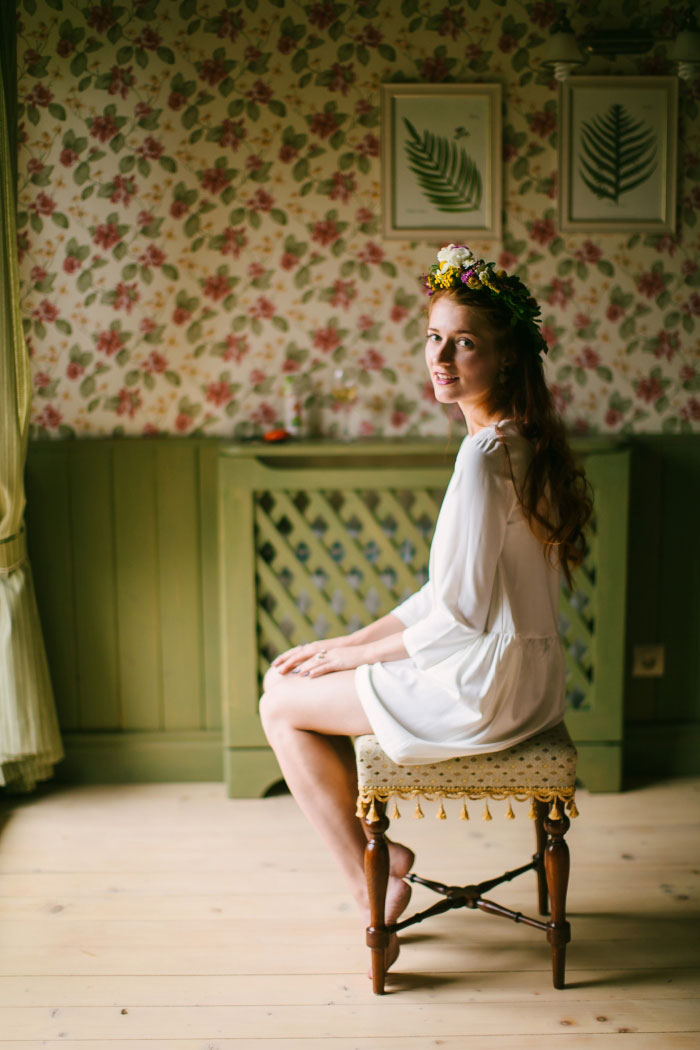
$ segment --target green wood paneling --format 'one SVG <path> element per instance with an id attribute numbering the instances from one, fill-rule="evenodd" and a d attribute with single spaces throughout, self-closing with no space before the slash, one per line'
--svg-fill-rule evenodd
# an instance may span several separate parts
<path id="1" fill-rule="evenodd" d="M 75 656 L 78 681 L 78 717 L 75 724 L 88 729 L 116 729 L 122 725 L 119 691 L 115 554 L 113 522 L 113 483 L 111 450 L 95 443 L 82 442 L 64 460 L 69 476 L 71 535 L 74 569 L 75 605 Z"/>
<path id="2" fill-rule="evenodd" d="M 202 619 L 201 625 L 202 643 L 202 665 L 201 670 L 203 697 L 203 724 L 212 730 L 222 726 L 220 616 L 218 517 L 218 444 L 200 444 L 198 450 L 198 491 L 200 548 L 199 555 Z"/>
<path id="3" fill-rule="evenodd" d="M 114 445 L 114 514 L 118 635 L 117 644 L 123 729 L 163 729 L 162 657 L 157 546 L 158 532 L 155 474 L 156 450 L 154 445 L 126 442 Z"/>
<path id="4" fill-rule="evenodd" d="M 41 621 L 60 725 L 67 728 L 77 728 L 80 724 L 77 677 L 77 656 L 75 634 L 75 604 L 73 582 L 73 552 L 67 461 L 61 449 L 47 449 L 48 454 L 30 458 L 26 475 L 28 496 L 27 521 L 28 545 Z"/>
<path id="5" fill-rule="evenodd" d="M 197 448 L 184 444 L 171 449 L 163 445 L 156 447 L 154 464 L 157 499 L 157 541 L 156 546 L 162 677 L 163 715 L 162 728 L 172 730 L 202 725 L 201 628 L 202 619 L 199 560 L 191 555 L 199 550 L 199 521 L 197 459 Z"/>

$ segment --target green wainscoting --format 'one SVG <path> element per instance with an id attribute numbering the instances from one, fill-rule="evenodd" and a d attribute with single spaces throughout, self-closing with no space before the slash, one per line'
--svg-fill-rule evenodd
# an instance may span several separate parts
<path id="1" fill-rule="evenodd" d="M 27 468 L 28 536 L 38 598 L 67 756 L 56 772 L 64 780 L 110 781 L 223 779 L 223 748 L 217 521 L 217 458 L 222 442 L 212 439 L 157 438 L 30 443 Z M 628 572 L 624 750 L 627 776 L 700 773 L 700 565 L 697 557 L 700 528 L 700 439 L 696 436 L 651 436 L 628 439 L 632 451 Z M 666 646 L 666 673 L 662 679 L 633 679 L 630 673 L 633 644 L 659 642 Z M 269 751 L 256 745 L 238 751 L 235 775 L 243 786 L 267 763 L 267 780 L 277 775 Z M 621 622 L 608 641 L 619 650 Z"/>

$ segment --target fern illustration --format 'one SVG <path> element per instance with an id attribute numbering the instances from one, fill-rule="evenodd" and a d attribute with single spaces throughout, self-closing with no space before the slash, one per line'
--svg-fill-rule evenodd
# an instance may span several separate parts
<path id="1" fill-rule="evenodd" d="M 476 164 L 463 148 L 443 137 L 437 136 L 426 130 L 421 137 L 411 122 L 404 116 L 403 120 L 410 136 L 403 144 L 410 166 L 425 196 L 439 211 L 448 212 L 476 211 L 480 206 L 482 197 L 482 178 Z"/>
<path id="2" fill-rule="evenodd" d="M 634 121 L 622 104 L 617 103 L 610 106 L 606 114 L 598 114 L 588 122 L 583 122 L 581 133 L 581 146 L 579 174 L 587 187 L 600 199 L 607 199 L 619 205 L 621 197 L 649 179 L 656 167 L 656 133 L 642 121 Z"/>

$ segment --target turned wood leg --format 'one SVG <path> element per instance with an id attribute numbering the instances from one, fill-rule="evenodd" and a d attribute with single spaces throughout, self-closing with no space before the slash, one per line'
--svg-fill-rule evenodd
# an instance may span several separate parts
<path id="1" fill-rule="evenodd" d="M 545 851 L 547 838 L 544 826 L 544 821 L 549 808 L 549 804 L 536 800 L 535 804 L 536 810 L 535 828 L 536 846 L 536 856 L 538 860 L 538 865 L 536 869 L 537 880 L 539 915 L 547 915 L 549 911 L 549 904 L 545 866 Z"/>
<path id="2" fill-rule="evenodd" d="M 551 820 L 547 814 L 544 819 L 544 827 L 547 834 L 547 843 L 545 851 L 545 870 L 551 905 L 551 920 L 547 925 L 547 938 L 552 948 L 553 985 L 559 990 L 565 986 L 565 961 L 566 945 L 570 939 L 570 927 L 566 919 L 566 897 L 569 874 L 569 849 L 564 837 L 571 823 L 564 812 L 564 804 L 562 800 L 557 800 L 557 808 L 561 814 L 559 820 Z"/>
<path id="3" fill-rule="evenodd" d="M 390 822 L 385 815 L 385 805 L 377 802 L 375 806 L 378 815 L 377 820 L 370 822 L 365 816 L 365 822 L 369 835 L 364 856 L 365 873 L 369 897 L 370 913 L 370 924 L 367 928 L 367 944 L 371 950 L 373 993 L 384 994 L 385 970 L 385 953 L 390 941 L 390 935 L 385 928 L 385 902 L 389 876 L 389 852 L 385 834 Z"/>

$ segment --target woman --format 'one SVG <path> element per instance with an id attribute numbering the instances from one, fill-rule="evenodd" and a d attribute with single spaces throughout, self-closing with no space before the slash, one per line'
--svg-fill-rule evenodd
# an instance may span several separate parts
<path id="1" fill-rule="evenodd" d="M 398 763 L 414 764 L 506 748 L 561 721 L 564 709 L 564 662 L 556 627 L 560 572 L 567 577 L 583 556 L 583 530 L 592 510 L 584 475 L 575 465 L 544 379 L 542 356 L 548 350 L 537 325 L 539 309 L 520 280 L 474 257 L 466 247 L 451 245 L 441 251 L 426 280 L 429 298 L 426 361 L 437 401 L 460 408 L 468 426 L 441 509 L 431 547 L 429 580 L 423 588 L 387 615 L 353 634 L 296 647 L 277 657 L 266 677 L 260 711 L 265 731 L 293 795 L 332 850 L 364 914 L 369 908 L 363 866 L 365 835 L 355 815 L 357 784 L 351 736 L 374 732 L 386 753 Z M 395 922 L 408 903 L 411 888 L 403 880 L 413 861 L 411 850 L 390 842 L 390 874 L 385 921 Z M 387 965 L 399 954 L 395 938 Z"/>

